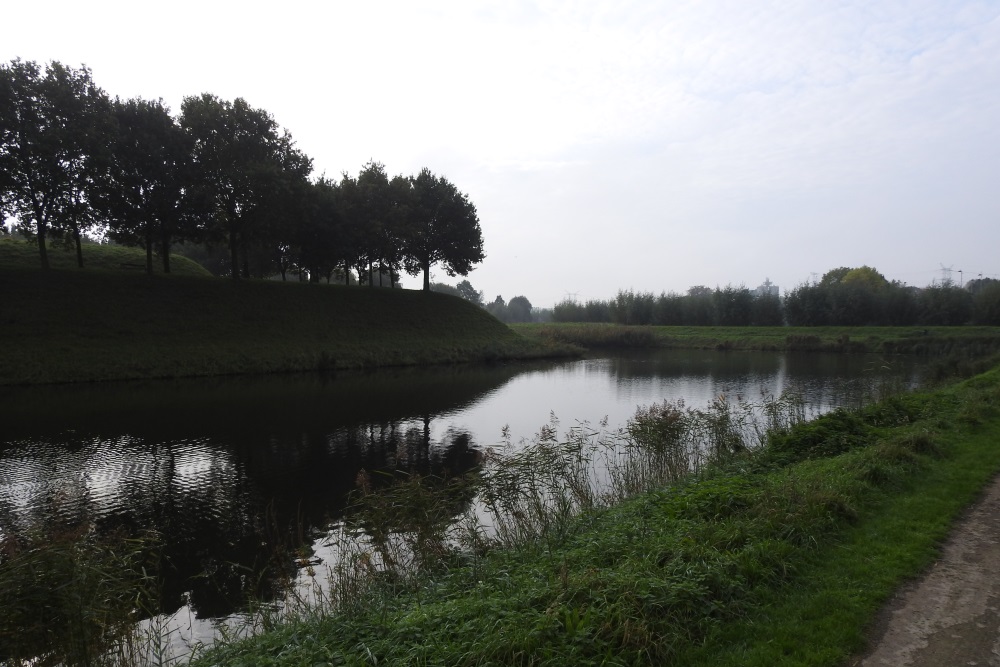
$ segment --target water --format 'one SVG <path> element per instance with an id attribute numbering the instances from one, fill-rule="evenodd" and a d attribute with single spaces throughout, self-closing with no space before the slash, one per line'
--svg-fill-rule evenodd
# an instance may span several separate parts
<path id="1" fill-rule="evenodd" d="M 751 399 L 788 390 L 802 394 L 812 414 L 859 401 L 872 382 L 887 378 L 910 386 L 920 379 L 916 359 L 893 359 L 891 365 L 875 356 L 646 350 L 571 361 L 395 370 L 336 376 L 303 375 L 5 389 L 0 394 L 0 537 L 91 523 L 101 530 L 155 530 L 164 537 L 163 555 L 168 565 L 160 613 L 186 638 L 211 640 L 212 620 L 235 613 L 247 593 L 266 599 L 276 594 L 273 581 L 253 573 L 262 572 L 279 545 L 311 541 L 342 515 L 360 470 L 458 474 L 475 467 L 478 450 L 498 444 L 506 427 L 513 441 L 528 440 L 555 417 L 563 431 L 580 421 L 623 426 L 639 406 L 670 399 L 701 408 L 718 395 Z M 386 483 L 390 477 L 374 474 L 375 483 Z"/>

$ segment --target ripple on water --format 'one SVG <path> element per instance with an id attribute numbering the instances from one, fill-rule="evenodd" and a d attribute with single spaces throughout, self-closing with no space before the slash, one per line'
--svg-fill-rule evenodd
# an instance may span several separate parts
<path id="1" fill-rule="evenodd" d="M 238 467 L 223 449 L 211 446 L 205 439 L 150 444 L 134 436 L 82 438 L 73 433 L 60 438 L 8 443 L 0 463 L 0 524 L 25 529 L 35 521 L 67 523 L 108 518 L 128 514 L 141 521 L 141 515 L 156 514 L 167 504 L 198 506 L 203 513 L 209 507 L 209 516 L 222 517 L 232 509 L 231 489 L 238 488 Z"/>

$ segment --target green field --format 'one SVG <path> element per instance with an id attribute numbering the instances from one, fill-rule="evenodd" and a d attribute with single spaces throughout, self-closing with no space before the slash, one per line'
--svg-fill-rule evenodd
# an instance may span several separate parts
<path id="1" fill-rule="evenodd" d="M 694 349 L 785 351 L 822 351 L 837 352 L 906 353 L 940 355 L 962 350 L 976 356 L 1000 352 L 1000 327 L 980 326 L 944 327 L 734 327 L 708 326 L 703 327 L 633 326 L 595 324 L 513 324 L 512 328 L 526 337 L 574 344 L 589 348 L 614 347 L 653 347 Z"/>

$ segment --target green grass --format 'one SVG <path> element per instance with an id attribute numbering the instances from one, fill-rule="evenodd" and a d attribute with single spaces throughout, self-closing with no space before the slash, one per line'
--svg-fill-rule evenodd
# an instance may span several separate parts
<path id="1" fill-rule="evenodd" d="M 234 281 L 218 278 L 73 269 L 57 270 L 0 269 L 0 384 L 19 384 L 341 369 L 566 355 L 569 348 L 526 340 L 476 306 L 456 297 L 415 291 L 256 281 Z"/>
<path id="2" fill-rule="evenodd" d="M 84 243 L 82 248 L 85 270 L 93 270 L 129 273 L 141 273 L 145 271 L 146 258 L 144 250 L 137 248 L 89 243 Z M 10 237 L 0 237 L 0 269 L 15 269 L 36 270 L 40 267 L 39 252 L 36 244 L 22 239 Z M 50 244 L 46 246 L 50 267 L 54 269 L 69 269 L 78 270 L 75 249 L 71 244 Z M 171 254 L 171 274 L 182 275 L 211 276 L 209 272 L 199 264 L 185 257 Z M 154 273 L 162 273 L 162 262 L 154 255 L 153 266 Z"/>
<path id="3" fill-rule="evenodd" d="M 196 664 L 215 665 L 407 664 L 424 665 L 778 665 L 839 666 L 862 647 L 873 615 L 894 590 L 929 564 L 952 521 L 1000 467 L 1000 369 L 965 382 L 933 393 L 895 397 L 856 411 L 841 411 L 792 428 L 758 453 L 735 456 L 695 477 L 636 497 L 610 508 L 589 510 L 561 529 L 559 539 L 540 539 L 509 550 L 444 554 L 418 587 L 393 588 L 393 595 L 359 595 L 347 614 L 316 610 L 251 640 L 221 646 Z"/>
<path id="4" fill-rule="evenodd" d="M 629 326 L 608 324 L 551 323 L 547 324 L 513 324 L 512 328 L 526 337 L 559 341 L 589 348 L 612 347 L 655 347 L 687 349 L 856 352 L 887 353 L 906 353 L 944 355 L 960 351 L 978 356 L 1000 353 L 1000 327 L 980 326 L 946 327 L 702 327 Z"/>

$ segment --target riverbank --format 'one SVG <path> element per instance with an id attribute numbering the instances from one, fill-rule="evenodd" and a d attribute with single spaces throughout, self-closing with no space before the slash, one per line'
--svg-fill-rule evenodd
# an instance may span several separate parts
<path id="1" fill-rule="evenodd" d="M 537 537 L 517 549 L 465 555 L 443 553 L 419 586 L 382 580 L 394 594 L 361 593 L 345 615 L 318 609 L 251 640 L 218 647 L 196 664 L 534 664 L 841 665 L 863 648 L 876 611 L 897 587 L 931 564 L 954 518 L 969 504 L 1000 467 L 1000 369 L 934 392 L 897 396 L 856 411 L 839 411 L 776 435 L 762 451 L 737 453 L 693 479 L 637 496 L 608 508 L 589 510 L 554 533 L 541 527 Z M 660 426 L 674 424 L 668 410 Z"/>
<path id="2" fill-rule="evenodd" d="M 442 294 L 407 290 L 257 281 L 231 281 L 217 278 L 92 270 L 0 270 L 0 385 L 5 385 L 314 371 L 565 356 L 579 353 L 566 344 L 526 339 L 467 301 Z"/>
<path id="3" fill-rule="evenodd" d="M 860 353 L 945 355 L 960 351 L 979 357 L 1000 352 L 1000 327 L 979 326 L 943 327 L 730 327 L 711 326 L 699 327 L 631 326 L 607 324 L 511 324 L 514 330 L 528 338 L 562 342 L 589 348 L 616 347 L 657 347 L 679 349 L 751 350 L 772 351 L 812 351 Z"/>

